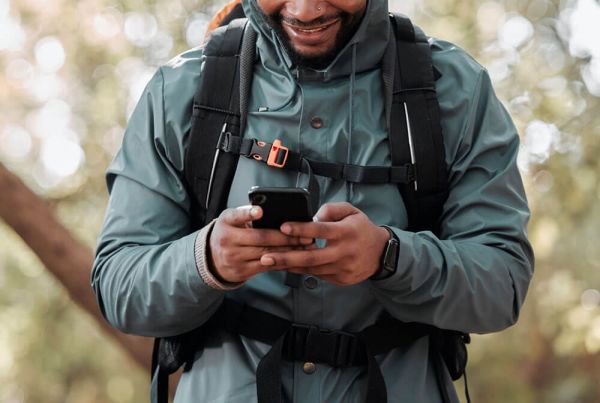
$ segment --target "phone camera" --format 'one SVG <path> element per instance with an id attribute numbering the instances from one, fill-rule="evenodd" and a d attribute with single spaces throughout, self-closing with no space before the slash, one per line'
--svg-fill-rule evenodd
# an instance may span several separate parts
<path id="1" fill-rule="evenodd" d="M 254 195 L 252 199 L 252 204 L 257 205 L 262 205 L 266 202 L 267 198 L 267 196 L 266 195 L 258 194 L 256 195 Z"/>

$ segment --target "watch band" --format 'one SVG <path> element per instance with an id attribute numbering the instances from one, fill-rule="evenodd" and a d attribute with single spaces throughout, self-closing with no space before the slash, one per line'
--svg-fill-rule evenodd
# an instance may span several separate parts
<path id="1" fill-rule="evenodd" d="M 388 278 L 392 276 L 396 272 L 399 248 L 399 241 L 394 232 L 390 228 L 386 226 L 381 226 L 389 232 L 390 238 L 387 242 L 382 255 L 381 260 L 380 266 L 379 270 L 370 277 L 371 280 L 380 280 Z"/>

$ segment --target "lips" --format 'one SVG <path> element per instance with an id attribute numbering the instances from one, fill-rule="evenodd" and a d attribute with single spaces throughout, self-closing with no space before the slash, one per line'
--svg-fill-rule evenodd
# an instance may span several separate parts
<path id="1" fill-rule="evenodd" d="M 340 19 L 340 17 L 318 26 L 304 27 L 296 26 L 285 21 L 282 21 L 282 25 L 287 34 L 290 36 L 291 41 L 300 46 L 305 46 L 314 47 L 334 39 L 339 27 Z"/>

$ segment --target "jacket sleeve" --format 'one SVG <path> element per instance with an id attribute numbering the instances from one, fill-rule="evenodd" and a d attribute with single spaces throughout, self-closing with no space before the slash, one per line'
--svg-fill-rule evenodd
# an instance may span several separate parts
<path id="1" fill-rule="evenodd" d="M 125 332 L 157 337 L 180 334 L 203 324 L 217 308 L 225 294 L 208 286 L 199 275 L 196 265 L 194 247 L 198 232 L 192 232 L 189 217 L 190 200 L 182 181 L 183 159 L 182 141 L 187 128 L 176 122 L 189 122 L 189 115 L 168 120 L 165 113 L 163 72 L 159 70 L 148 84 L 129 122 L 121 148 L 108 169 L 107 178 L 110 196 L 102 232 L 99 238 L 92 274 L 92 284 L 104 316 L 114 326 Z"/>
<path id="2" fill-rule="evenodd" d="M 529 214 L 526 198 L 516 161 L 519 148 L 519 138 L 511 119 L 493 91 L 487 72 L 482 69 L 462 115 L 458 140 L 448 140 L 451 144 L 446 147 L 448 155 L 450 192 L 442 216 L 442 227 L 439 239 L 431 232 L 412 233 L 393 228 L 400 242 L 400 248 L 397 271 L 391 278 L 371 282 L 373 292 L 391 314 L 402 321 L 427 323 L 441 328 L 480 333 L 498 331 L 515 323 L 524 300 L 533 269 L 533 253 L 527 238 L 526 230 Z"/>

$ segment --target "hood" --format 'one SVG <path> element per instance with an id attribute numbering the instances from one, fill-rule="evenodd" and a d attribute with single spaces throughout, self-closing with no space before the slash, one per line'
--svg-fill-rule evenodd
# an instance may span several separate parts
<path id="1" fill-rule="evenodd" d="M 363 72 L 375 68 L 380 62 L 385 52 L 390 31 L 388 4 L 387 0 L 368 0 L 366 11 L 359 27 L 351 39 L 327 68 L 321 71 L 323 79 L 326 81 Z M 245 14 L 258 32 L 257 47 L 263 63 L 270 70 L 279 71 L 283 70 L 290 72 L 291 62 L 275 31 L 272 29 L 259 7 L 256 0 L 243 0 L 242 2 Z"/>

